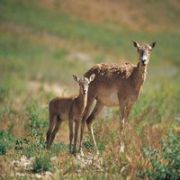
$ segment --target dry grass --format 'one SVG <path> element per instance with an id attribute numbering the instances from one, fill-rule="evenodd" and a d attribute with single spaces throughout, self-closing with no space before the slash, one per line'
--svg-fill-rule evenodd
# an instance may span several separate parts
<path id="1" fill-rule="evenodd" d="M 41 1 L 41 6 L 66 12 L 72 14 L 76 17 L 83 20 L 93 23 L 98 24 L 103 24 L 107 23 L 112 24 L 117 24 L 121 27 L 126 27 L 132 30 L 138 31 L 145 30 L 149 31 L 174 30 L 174 27 L 172 27 L 172 17 L 167 14 L 166 10 L 161 7 L 167 8 L 165 7 L 167 6 L 171 7 L 174 11 L 174 14 L 172 16 L 177 13 L 180 6 L 177 0 L 172 0 L 167 2 L 161 3 L 155 1 L 151 1 L 145 2 L 141 0 L 136 0 L 132 4 L 130 0 L 125 1 L 111 0 L 90 0 L 92 1 L 84 0 L 79 0 L 77 1 L 71 0 L 55 2 L 51 0 L 47 0 L 45 1 Z M 179 23 L 177 20 L 177 26 L 179 27 Z"/>

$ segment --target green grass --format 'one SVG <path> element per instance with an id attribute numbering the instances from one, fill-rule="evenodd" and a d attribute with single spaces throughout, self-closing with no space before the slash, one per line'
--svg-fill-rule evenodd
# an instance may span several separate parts
<path id="1" fill-rule="evenodd" d="M 37 156 L 33 164 L 33 170 L 31 170 L 35 173 L 37 173 L 47 171 L 51 171 L 53 170 L 53 166 L 50 160 L 50 157 L 46 154 L 42 154 L 44 155 L 40 155 L 38 158 Z"/>
<path id="2" fill-rule="evenodd" d="M 151 165 L 151 169 L 146 170 L 143 174 L 144 174 L 144 177 L 148 177 L 148 178 L 157 180 L 160 179 L 178 179 L 180 178 L 179 171 L 178 173 L 180 166 L 180 152 L 179 154 L 180 143 L 179 139 L 180 137 L 175 135 L 172 132 L 168 134 L 168 137 L 166 141 L 162 141 L 161 149 L 146 149 L 144 150 L 145 154 L 149 160 Z"/>
<path id="3" fill-rule="evenodd" d="M 15 139 L 12 135 L 11 133 L 4 131 L 1 130 L 0 133 L 0 155 L 2 155 L 7 154 L 5 153 L 9 150 L 8 149 L 13 147 L 13 142 L 14 144 Z"/>

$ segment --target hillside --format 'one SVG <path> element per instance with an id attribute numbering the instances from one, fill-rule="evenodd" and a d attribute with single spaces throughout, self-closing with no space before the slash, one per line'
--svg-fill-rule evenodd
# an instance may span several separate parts
<path id="1" fill-rule="evenodd" d="M 135 0 L 133 2 L 129 0 L 124 1 L 116 0 L 108 1 L 110 0 L 91 0 L 93 1 L 84 0 L 72 1 L 74 0 L 63 1 L 58 3 L 58 1 L 47 0 L 41 2 L 41 6 L 44 7 L 63 11 L 85 21 L 87 21 L 96 24 L 106 24 L 111 25 L 115 24 L 120 28 L 127 28 L 131 30 L 138 31 L 176 31 L 180 28 L 179 18 L 180 12 L 179 14 L 180 4 L 177 0 L 158 1 L 150 0 L 149 1 Z"/>

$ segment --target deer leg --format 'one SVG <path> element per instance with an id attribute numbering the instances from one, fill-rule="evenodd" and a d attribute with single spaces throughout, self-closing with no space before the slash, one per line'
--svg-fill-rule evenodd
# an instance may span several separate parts
<path id="1" fill-rule="evenodd" d="M 120 131 L 122 132 L 124 130 L 126 119 L 126 106 L 124 106 L 121 108 L 121 112 L 120 123 Z"/>
<path id="2" fill-rule="evenodd" d="M 74 140 L 73 153 L 74 155 L 76 152 L 76 147 L 77 143 L 78 135 L 79 130 L 80 120 L 75 120 L 75 133 Z"/>
<path id="3" fill-rule="evenodd" d="M 56 118 L 52 115 L 50 115 L 49 119 L 50 117 L 49 122 L 49 128 L 47 132 L 46 141 L 47 149 L 51 148 L 50 147 L 50 137 L 54 128 L 56 125 L 55 126 L 56 121 L 53 119 Z"/>
<path id="4" fill-rule="evenodd" d="M 55 116 L 53 120 L 55 122 L 53 123 L 54 125 L 48 139 L 47 144 L 48 149 L 50 147 L 52 143 L 59 128 L 61 122 L 60 118 L 59 120 L 57 116 Z"/>
<path id="5" fill-rule="evenodd" d="M 72 119 L 70 119 L 69 122 L 69 142 L 70 142 L 69 147 L 69 151 L 71 154 L 72 150 L 72 146 L 73 134 L 73 123 L 74 123 Z"/>
<path id="6" fill-rule="evenodd" d="M 121 108 L 120 121 L 120 132 L 119 130 L 120 134 L 120 152 L 124 152 L 125 147 L 124 140 L 124 135 L 125 123 L 126 119 L 125 118 L 126 110 L 126 106 L 122 106 Z"/>
<path id="7" fill-rule="evenodd" d="M 87 126 L 92 138 L 96 151 L 97 154 L 99 154 L 98 147 L 97 149 L 97 144 L 95 138 L 93 129 L 92 124 L 94 120 L 102 110 L 103 109 L 103 105 L 98 101 L 97 101 L 96 105 L 93 111 L 88 118 L 86 122 L 87 122 Z"/>
<path id="8" fill-rule="evenodd" d="M 125 147 L 124 142 L 125 134 L 126 122 L 132 107 L 132 105 L 130 104 L 126 104 L 128 105 L 124 105 L 121 107 L 121 111 L 120 126 L 120 134 L 121 140 L 120 145 L 121 143 L 121 147 L 120 151 L 123 152 L 124 152 L 124 147 L 125 149 L 124 145 Z"/>
<path id="9" fill-rule="evenodd" d="M 90 97 L 87 102 L 87 104 L 84 114 L 83 118 L 81 122 L 81 126 L 80 141 L 80 148 L 79 146 L 80 150 L 81 155 L 84 155 L 82 148 L 83 142 L 83 135 L 86 121 L 90 112 L 92 104 L 93 104 L 94 98 L 90 99 Z"/>
<path id="10" fill-rule="evenodd" d="M 127 120 L 130 112 L 132 108 L 132 104 L 128 104 L 123 106 L 122 105 L 121 114 L 121 118 L 120 123 L 121 121 L 121 126 L 120 126 L 122 131 L 125 129 L 126 123 Z"/>
<path id="11" fill-rule="evenodd" d="M 49 143 L 49 139 L 53 129 L 53 124 L 51 124 L 48 130 L 46 138 L 46 148 L 49 149 L 50 147 Z"/>

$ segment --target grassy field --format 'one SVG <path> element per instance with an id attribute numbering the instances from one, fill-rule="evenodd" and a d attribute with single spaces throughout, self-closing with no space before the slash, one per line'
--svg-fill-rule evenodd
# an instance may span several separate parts
<path id="1" fill-rule="evenodd" d="M 74 1 L 70 0 L 64 2 L 47 0 L 43 1 L 13 0 L 0 0 L 0 179 L 23 179 L 48 178 L 46 171 L 50 171 L 49 178 L 53 179 L 98 179 L 166 179 L 179 179 L 180 159 L 180 136 L 180 63 L 179 59 L 180 37 L 180 26 L 179 21 L 180 13 L 180 3 L 175 0 L 169 0 L 149 1 L 145 4 L 140 0 L 122 2 L 114 1 L 107 1 L 102 7 L 102 1 L 85 1 L 79 0 L 73 5 Z M 129 117 L 125 140 L 127 145 L 127 150 L 123 153 L 119 153 L 119 112 L 118 108 L 107 108 L 94 123 L 95 134 L 100 152 L 100 156 L 96 158 L 88 133 L 85 134 L 85 159 L 80 159 L 68 153 L 68 130 L 67 123 L 63 123 L 52 148 L 49 152 L 44 147 L 44 142 L 48 125 L 48 103 L 54 96 L 67 96 L 78 93 L 78 88 L 72 77 L 73 74 L 81 75 L 95 64 L 101 62 L 116 63 L 126 60 L 136 64 L 138 59 L 137 53 L 132 44 L 132 40 L 143 42 L 157 41 L 157 45 L 152 54 L 148 69 L 148 74 L 141 96 L 135 105 Z M 32 163 L 28 169 L 23 166 L 23 157 L 28 162 Z M 128 13 L 125 20 L 120 18 L 124 12 Z M 118 4 L 122 11 L 118 11 Z"/>

